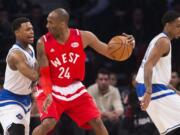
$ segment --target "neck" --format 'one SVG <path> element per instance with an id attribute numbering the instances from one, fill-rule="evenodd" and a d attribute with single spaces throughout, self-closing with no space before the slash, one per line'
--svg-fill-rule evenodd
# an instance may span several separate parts
<path id="1" fill-rule="evenodd" d="M 28 48 L 28 44 L 25 43 L 21 41 L 17 40 L 16 39 L 16 44 L 20 46 L 21 48 L 25 50 L 26 49 Z"/>
<path id="2" fill-rule="evenodd" d="M 67 29 L 63 29 L 59 31 L 59 34 L 55 35 L 56 40 L 57 40 L 61 43 L 63 43 L 67 41 L 69 37 L 70 31 L 68 27 Z"/>
<path id="3" fill-rule="evenodd" d="M 100 90 L 99 88 L 99 91 L 100 95 L 104 95 L 110 90 L 108 89 Z"/>

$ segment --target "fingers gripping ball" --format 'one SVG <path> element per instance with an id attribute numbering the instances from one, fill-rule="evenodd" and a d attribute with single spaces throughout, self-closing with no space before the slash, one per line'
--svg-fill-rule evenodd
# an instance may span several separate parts
<path id="1" fill-rule="evenodd" d="M 127 59 L 131 56 L 133 49 L 133 45 L 131 45 L 128 41 L 127 37 L 123 36 L 115 36 L 109 41 L 108 45 L 109 49 L 108 50 L 109 54 L 115 59 L 113 60 L 122 61 L 123 61 Z"/>

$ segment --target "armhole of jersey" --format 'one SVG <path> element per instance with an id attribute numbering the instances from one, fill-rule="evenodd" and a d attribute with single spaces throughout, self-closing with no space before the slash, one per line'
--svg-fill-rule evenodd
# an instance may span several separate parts
<path id="1" fill-rule="evenodd" d="M 44 34 L 41 38 L 43 42 L 44 48 L 44 52 L 48 58 L 48 53 L 46 52 L 48 52 L 47 49 L 46 43 L 47 41 L 47 36 L 45 35 Z M 48 60 L 49 62 L 49 59 Z"/>
<path id="2" fill-rule="evenodd" d="M 169 48 L 169 52 L 168 52 L 161 57 L 162 58 L 163 58 L 167 56 L 168 56 L 171 51 L 171 43 L 170 41 Z M 160 38 L 158 39 L 164 38 L 168 39 L 168 37 L 164 37 L 166 36 Z M 157 44 L 157 41 L 156 42 Z"/>
<path id="3" fill-rule="evenodd" d="M 84 50 L 83 41 L 82 43 L 82 38 L 80 30 L 76 29 L 75 28 L 76 32 L 76 37 L 77 35 L 81 44 L 82 49 Z"/>
<path id="4" fill-rule="evenodd" d="M 46 41 L 47 43 L 47 39 L 46 35 L 43 35 L 42 38 L 45 44 Z"/>

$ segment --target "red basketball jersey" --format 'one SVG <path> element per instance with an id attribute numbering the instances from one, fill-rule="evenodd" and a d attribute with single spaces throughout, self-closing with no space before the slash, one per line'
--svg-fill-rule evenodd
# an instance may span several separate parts
<path id="1" fill-rule="evenodd" d="M 63 44 L 58 43 L 58 41 L 54 38 L 52 34 L 48 32 L 47 34 L 43 36 L 44 40 L 45 49 L 49 62 L 50 67 L 51 77 L 53 84 L 53 85 L 57 85 L 63 87 L 67 86 L 71 84 L 76 81 L 81 81 L 84 79 L 85 69 L 85 62 L 86 56 L 83 47 L 80 31 L 76 29 L 70 29 L 70 35 L 67 41 Z"/>

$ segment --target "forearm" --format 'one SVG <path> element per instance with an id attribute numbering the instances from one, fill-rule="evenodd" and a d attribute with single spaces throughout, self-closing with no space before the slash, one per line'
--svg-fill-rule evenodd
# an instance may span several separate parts
<path id="1" fill-rule="evenodd" d="M 52 83 L 50 74 L 50 70 L 49 66 L 45 67 L 41 67 L 40 70 L 40 85 L 44 91 L 45 96 L 46 95 L 51 94 L 52 88 Z"/>
<path id="2" fill-rule="evenodd" d="M 144 81 L 146 89 L 146 92 L 152 93 L 152 71 L 153 65 L 148 63 L 146 63 L 144 67 Z"/>
<path id="3" fill-rule="evenodd" d="M 110 48 L 107 46 L 109 45 L 101 41 L 99 41 L 98 44 L 98 46 L 92 46 L 90 45 L 95 51 L 104 56 L 108 58 L 113 60 L 114 59 L 111 54 L 110 52 Z"/>

